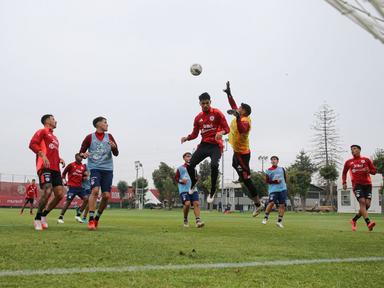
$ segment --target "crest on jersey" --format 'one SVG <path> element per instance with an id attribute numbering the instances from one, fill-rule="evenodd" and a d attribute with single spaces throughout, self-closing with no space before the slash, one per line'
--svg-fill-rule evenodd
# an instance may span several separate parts
<path id="1" fill-rule="evenodd" d="M 361 160 L 361 163 L 365 163 L 366 161 L 365 160 Z"/>
<path id="2" fill-rule="evenodd" d="M 212 121 L 214 121 L 215 117 L 214 116 L 210 116 L 209 120 Z"/>
<path id="3" fill-rule="evenodd" d="M 50 143 L 49 146 L 50 149 L 54 149 L 55 147 L 56 146 L 52 143 Z"/>

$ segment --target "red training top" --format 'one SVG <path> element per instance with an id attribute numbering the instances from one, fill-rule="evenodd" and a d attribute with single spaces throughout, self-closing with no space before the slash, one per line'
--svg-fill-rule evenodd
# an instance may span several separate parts
<path id="1" fill-rule="evenodd" d="M 91 144 L 92 140 L 92 134 L 90 134 L 86 136 L 81 145 L 80 152 L 80 153 L 84 153 L 87 151 Z M 112 153 L 114 156 L 118 156 L 119 152 L 117 146 L 117 144 L 115 140 L 111 134 L 107 134 L 109 135 L 109 140 L 115 143 L 116 144 L 116 148 L 114 149 L 112 149 Z M 102 141 L 105 135 L 105 133 L 103 132 L 101 133 L 95 132 L 95 134 L 98 140 L 101 141 Z"/>
<path id="2" fill-rule="evenodd" d="M 346 183 L 347 173 L 349 169 L 353 188 L 358 184 L 363 185 L 368 185 L 372 184 L 370 174 L 375 175 L 376 173 L 376 168 L 370 159 L 366 157 L 355 157 L 350 159 L 345 162 L 344 167 L 342 174 L 342 181 L 344 185 Z M 366 171 L 367 167 L 370 170 Z"/>
<path id="3" fill-rule="evenodd" d="M 53 130 L 49 128 L 44 128 L 37 131 L 33 136 L 30 142 L 29 147 L 36 155 L 36 168 L 38 172 L 45 167 L 44 166 L 43 159 L 36 154 L 41 151 L 45 154 L 48 159 L 50 163 L 49 169 L 60 172 L 60 168 L 59 166 L 60 162 L 59 149 L 59 143 L 57 137 L 53 134 Z"/>
<path id="4" fill-rule="evenodd" d="M 26 189 L 25 199 L 26 198 L 32 198 L 36 197 L 37 199 L 37 194 L 38 188 L 36 184 L 29 184 Z"/>
<path id="5" fill-rule="evenodd" d="M 67 185 L 70 187 L 82 187 L 82 183 L 84 176 L 85 178 L 85 173 L 87 170 L 86 165 L 81 163 L 79 164 L 75 162 L 73 162 L 68 165 L 67 165 L 62 174 L 62 178 L 65 179 L 67 174 L 68 174 L 68 180 Z"/>
<path id="6" fill-rule="evenodd" d="M 218 141 L 216 141 L 215 137 L 218 132 L 224 131 L 224 134 L 228 134 L 230 130 L 227 122 L 222 112 L 216 108 L 212 108 L 207 112 L 201 112 L 195 117 L 194 122 L 194 126 L 193 130 L 191 134 L 187 136 L 187 140 L 192 140 L 197 138 L 199 131 L 201 132 L 202 140 L 201 142 L 207 143 L 218 144 L 222 149 L 223 143 L 222 139 Z"/>

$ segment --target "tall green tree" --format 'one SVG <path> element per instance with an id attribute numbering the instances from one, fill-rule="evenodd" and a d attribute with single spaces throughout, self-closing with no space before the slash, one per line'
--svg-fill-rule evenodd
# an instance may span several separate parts
<path id="1" fill-rule="evenodd" d="M 125 196 L 128 191 L 129 187 L 127 182 L 125 181 L 119 181 L 117 185 L 117 188 L 119 192 L 120 204 L 120 208 L 124 207 L 123 206 L 123 200 Z"/>
<path id="2" fill-rule="evenodd" d="M 159 191 L 160 195 L 160 201 L 166 201 L 170 210 L 173 205 L 178 194 L 178 190 L 177 185 L 175 181 L 175 170 L 162 161 L 158 168 L 158 169 L 154 170 L 152 174 L 153 181 L 155 186 Z"/>
<path id="3" fill-rule="evenodd" d="M 384 198 L 384 149 L 376 149 L 376 150 L 372 158 L 373 159 L 373 163 L 377 169 L 377 173 L 381 174 L 382 176 L 382 184 L 380 188 L 380 192 L 383 196 Z M 384 212 L 384 205 L 382 205 L 382 212 Z"/>
<path id="4" fill-rule="evenodd" d="M 287 169 L 288 179 L 289 192 L 287 192 L 291 194 L 291 197 L 298 193 L 301 197 L 302 205 L 303 209 L 305 209 L 306 203 L 306 199 L 308 191 L 310 187 L 312 176 L 317 170 L 316 165 L 312 161 L 309 155 L 302 149 L 297 156 L 295 162 Z"/>

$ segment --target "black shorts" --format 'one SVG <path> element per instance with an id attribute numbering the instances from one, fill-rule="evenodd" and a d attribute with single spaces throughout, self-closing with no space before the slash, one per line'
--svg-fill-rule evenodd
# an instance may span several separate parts
<path id="1" fill-rule="evenodd" d="M 249 162 L 250 162 L 251 155 L 250 153 L 246 154 L 242 154 L 234 152 L 232 162 L 232 167 L 235 169 L 239 176 L 242 181 L 243 181 L 250 178 L 251 173 L 250 172 Z"/>
<path id="2" fill-rule="evenodd" d="M 26 198 L 25 201 L 26 204 L 30 203 L 33 204 L 34 202 L 34 198 Z"/>
<path id="3" fill-rule="evenodd" d="M 40 188 L 43 188 L 45 184 L 52 184 L 52 187 L 63 186 L 62 178 L 60 172 L 49 169 L 41 169 L 40 171 L 39 169 L 38 175 L 40 184 Z"/>
<path id="4" fill-rule="evenodd" d="M 359 198 L 371 199 L 372 197 L 372 185 L 368 185 L 356 184 L 353 190 L 353 191 L 355 195 L 357 200 L 361 199 Z"/>

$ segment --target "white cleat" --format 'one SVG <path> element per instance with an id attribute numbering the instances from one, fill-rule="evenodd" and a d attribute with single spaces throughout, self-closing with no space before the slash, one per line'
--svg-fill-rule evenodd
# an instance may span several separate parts
<path id="1" fill-rule="evenodd" d="M 57 224 L 64 224 L 64 219 L 60 218 L 57 219 Z"/>
<path id="2" fill-rule="evenodd" d="M 261 212 L 262 210 L 262 206 L 260 205 L 259 207 L 255 207 L 255 208 L 252 214 L 252 217 L 254 217 L 258 216 Z"/>
<path id="3" fill-rule="evenodd" d="M 75 220 L 79 223 L 83 223 L 83 221 L 81 217 L 79 216 L 75 216 Z"/>
<path id="4" fill-rule="evenodd" d="M 41 225 L 43 229 L 47 229 L 48 228 L 48 224 L 46 218 L 47 217 L 41 217 Z"/>
<path id="5" fill-rule="evenodd" d="M 42 224 L 40 220 L 34 220 L 33 225 L 34 223 L 34 228 L 36 231 L 40 231 L 43 230 Z"/>
<path id="6" fill-rule="evenodd" d="M 201 228 L 205 226 L 205 223 L 201 221 L 200 221 L 196 223 L 196 228 Z"/>
<path id="7" fill-rule="evenodd" d="M 213 203 L 215 195 L 215 194 L 211 197 L 210 193 L 207 197 L 207 203 L 211 204 L 212 203 Z"/>
<path id="8" fill-rule="evenodd" d="M 266 218 L 264 218 L 261 223 L 264 225 L 266 225 L 268 221 L 268 219 Z"/>
<path id="9" fill-rule="evenodd" d="M 276 226 L 280 228 L 284 228 L 283 224 L 281 223 L 283 222 L 276 222 Z"/>
<path id="10" fill-rule="evenodd" d="M 189 222 L 184 222 L 183 227 L 185 228 L 189 228 L 190 227 Z"/>

